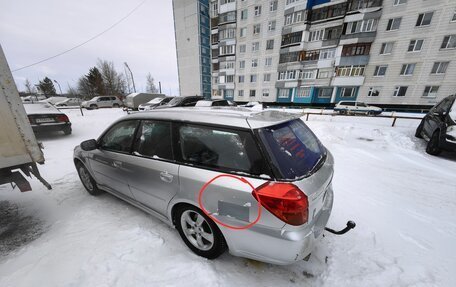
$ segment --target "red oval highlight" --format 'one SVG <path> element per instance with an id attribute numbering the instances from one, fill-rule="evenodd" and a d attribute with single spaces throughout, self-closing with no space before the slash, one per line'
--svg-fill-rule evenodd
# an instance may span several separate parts
<path id="1" fill-rule="evenodd" d="M 255 187 L 246 179 L 244 178 L 228 174 L 221 174 L 216 176 L 209 181 L 205 183 L 202 187 L 199 192 L 198 199 L 198 203 L 200 208 L 203 212 L 206 215 L 214 221 L 219 224 L 227 228 L 235 230 L 244 230 L 250 228 L 254 225 L 260 220 L 262 211 L 262 206 L 260 201 L 258 197 L 258 215 L 256 219 L 252 222 L 244 226 L 232 226 L 222 222 L 209 214 L 209 213 L 204 207 L 202 200 L 203 193 L 210 184 L 219 178 L 223 177 L 227 177 L 236 179 L 248 185 L 252 188 L 252 191 L 256 191 Z"/>

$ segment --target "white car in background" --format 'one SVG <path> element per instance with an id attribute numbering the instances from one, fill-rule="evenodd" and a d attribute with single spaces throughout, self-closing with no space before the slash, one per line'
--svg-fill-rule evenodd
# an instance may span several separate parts
<path id="1" fill-rule="evenodd" d="M 123 105 L 122 101 L 117 98 L 118 97 L 112 96 L 97 96 L 88 101 L 84 101 L 81 103 L 81 107 L 83 107 L 87 109 L 110 108 L 118 108 Z"/>
<path id="2" fill-rule="evenodd" d="M 337 103 L 334 109 L 335 112 L 339 112 L 339 114 L 357 114 L 378 115 L 382 113 L 382 109 L 380 107 L 372 106 L 366 104 L 362 102 L 354 101 L 339 101 L 341 102 Z"/>
<path id="3" fill-rule="evenodd" d="M 54 96 L 47 98 L 43 100 L 38 101 L 41 103 L 47 103 L 53 105 L 54 105 L 59 102 L 63 101 L 67 99 L 67 97 L 57 96 Z"/>
<path id="4" fill-rule="evenodd" d="M 58 102 L 54 105 L 57 107 L 75 106 L 80 106 L 82 102 L 83 101 L 79 98 L 68 98 L 68 99 Z"/>

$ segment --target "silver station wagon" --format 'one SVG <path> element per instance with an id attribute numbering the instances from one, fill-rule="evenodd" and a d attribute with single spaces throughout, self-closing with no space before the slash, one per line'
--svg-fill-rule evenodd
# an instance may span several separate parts
<path id="1" fill-rule="evenodd" d="M 179 108 L 131 114 L 115 122 L 96 140 L 83 141 L 74 151 L 74 162 L 82 183 L 91 195 L 96 195 L 106 191 L 155 216 L 176 228 L 186 245 L 197 254 L 212 260 L 227 250 L 234 255 L 275 264 L 289 264 L 307 258 L 325 229 L 333 204 L 333 192 L 331 184 L 333 173 L 333 157 L 310 130 L 296 115 L 275 111 L 254 112 L 240 108 L 221 108 Z"/>

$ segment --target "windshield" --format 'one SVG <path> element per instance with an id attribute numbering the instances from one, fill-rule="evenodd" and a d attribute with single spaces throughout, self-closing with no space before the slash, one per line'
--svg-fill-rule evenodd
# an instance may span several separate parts
<path id="1" fill-rule="evenodd" d="M 312 173 L 326 154 L 325 149 L 313 133 L 301 120 L 298 119 L 274 126 L 260 129 L 259 133 L 265 145 L 268 152 L 272 159 L 272 163 L 279 172 L 282 179 L 295 179 L 306 176 Z"/>
<path id="2" fill-rule="evenodd" d="M 183 97 L 176 97 L 172 99 L 168 104 L 168 105 L 172 105 L 179 104 L 183 99 Z"/>
<path id="3" fill-rule="evenodd" d="M 97 101 L 99 98 L 100 97 L 94 97 L 89 101 Z"/>

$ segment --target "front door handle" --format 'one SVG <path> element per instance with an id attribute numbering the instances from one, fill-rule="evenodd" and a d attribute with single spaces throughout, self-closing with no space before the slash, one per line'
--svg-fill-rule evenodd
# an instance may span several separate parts
<path id="1" fill-rule="evenodd" d="M 173 175 L 168 173 L 168 172 L 164 171 L 166 172 L 161 172 L 160 175 L 161 180 L 165 182 L 170 183 L 173 181 Z"/>

